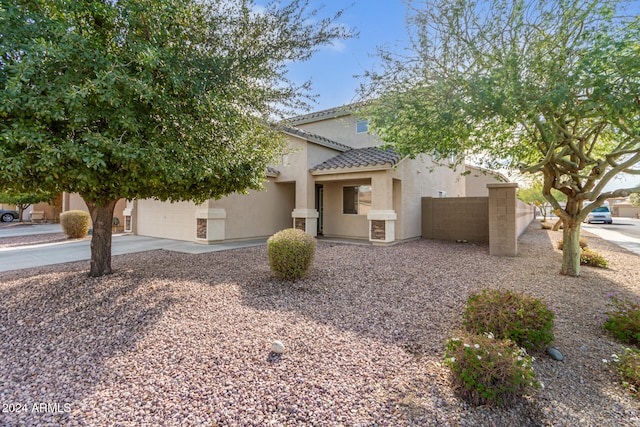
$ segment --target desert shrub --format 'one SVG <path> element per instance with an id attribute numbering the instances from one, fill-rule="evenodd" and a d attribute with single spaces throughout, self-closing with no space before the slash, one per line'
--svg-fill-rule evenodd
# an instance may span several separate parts
<path id="1" fill-rule="evenodd" d="M 582 238 L 580 238 L 579 241 L 579 245 L 581 249 L 585 250 L 588 246 L 587 241 Z M 563 250 L 563 239 L 560 239 L 557 244 L 557 248 L 560 250 Z"/>
<path id="2" fill-rule="evenodd" d="M 285 229 L 275 234 L 269 238 L 267 244 L 268 254 L 271 270 L 280 277 L 287 280 L 294 280 L 304 277 L 308 272 L 312 264 L 316 246 L 316 239 L 303 231 L 295 229 Z"/>
<path id="3" fill-rule="evenodd" d="M 60 222 L 64 233 L 70 238 L 81 238 L 87 235 L 90 225 L 90 216 L 87 212 L 79 210 L 71 210 L 60 214 Z"/>
<path id="4" fill-rule="evenodd" d="M 629 389 L 632 394 L 640 400 L 640 351 L 636 349 L 626 348 L 624 353 L 620 355 L 613 355 L 615 360 L 617 369 L 622 381 L 622 384 Z"/>
<path id="5" fill-rule="evenodd" d="M 495 339 L 491 333 L 480 335 L 461 333 L 459 337 L 453 338 L 447 341 L 444 363 L 450 370 L 453 386 L 461 397 L 470 403 L 476 405 L 494 405 L 499 406 L 515 402 L 524 395 L 536 388 L 543 387 L 542 383 L 535 380 L 535 374 L 531 365 L 533 358 L 527 355 L 526 350 L 517 346 L 513 341 Z"/>
<path id="6" fill-rule="evenodd" d="M 601 255 L 596 252 L 591 250 L 586 249 L 581 252 L 580 259 L 581 264 L 601 268 L 608 268 L 608 261 Z"/>
<path id="7" fill-rule="evenodd" d="M 465 328 L 472 333 L 481 334 L 492 332 L 498 339 L 510 339 L 525 349 L 543 351 L 554 339 L 554 312 L 541 300 L 524 293 L 501 289 L 485 289 L 480 292 L 469 296 L 463 317 Z"/>
<path id="8" fill-rule="evenodd" d="M 605 314 L 604 328 L 612 333 L 615 337 L 623 342 L 633 344 L 640 345 L 640 307 L 638 304 L 626 299 L 619 299 L 616 294 L 608 294 L 609 300 L 607 310 Z"/>

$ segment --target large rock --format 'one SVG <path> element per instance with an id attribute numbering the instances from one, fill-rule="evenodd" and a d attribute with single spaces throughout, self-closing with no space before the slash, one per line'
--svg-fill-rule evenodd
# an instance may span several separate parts
<path id="1" fill-rule="evenodd" d="M 273 341 L 271 345 L 271 352 L 278 354 L 280 354 L 284 353 L 285 349 L 284 345 L 282 342 L 275 340 L 277 341 Z"/>

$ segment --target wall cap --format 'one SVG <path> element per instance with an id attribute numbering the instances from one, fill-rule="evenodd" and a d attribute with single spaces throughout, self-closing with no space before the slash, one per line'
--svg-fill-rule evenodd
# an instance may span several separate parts
<path id="1" fill-rule="evenodd" d="M 518 184 L 516 183 L 494 183 L 490 184 L 487 184 L 487 188 L 491 189 L 496 188 L 518 188 Z"/>

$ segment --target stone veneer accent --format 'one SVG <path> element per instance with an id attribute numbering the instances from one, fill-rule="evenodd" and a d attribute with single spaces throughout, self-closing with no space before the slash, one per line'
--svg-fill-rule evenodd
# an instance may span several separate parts
<path id="1" fill-rule="evenodd" d="M 306 218 L 294 218 L 294 228 L 300 230 L 307 232 L 306 231 Z"/>
<path id="2" fill-rule="evenodd" d="M 381 220 L 372 220 L 371 223 L 371 239 L 374 240 L 385 240 L 386 234 L 386 232 L 385 221 Z"/>
<path id="3" fill-rule="evenodd" d="M 197 238 L 200 239 L 206 239 L 207 237 L 207 219 L 199 218 L 197 220 Z"/>

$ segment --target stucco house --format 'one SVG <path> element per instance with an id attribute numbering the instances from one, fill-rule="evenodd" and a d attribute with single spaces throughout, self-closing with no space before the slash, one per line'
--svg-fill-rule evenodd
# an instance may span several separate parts
<path id="1" fill-rule="evenodd" d="M 379 148 L 382 143 L 376 136 L 369 134 L 367 121 L 352 114 L 347 106 L 295 117 L 282 130 L 291 149 L 290 154 L 283 155 L 279 162 L 268 169 L 263 191 L 250 191 L 247 195 L 233 194 L 218 200 L 210 200 L 200 205 L 190 202 L 169 203 L 150 199 L 128 201 L 124 213 L 125 230 L 140 235 L 197 242 L 208 244 L 230 240 L 256 239 L 269 236 L 282 229 L 293 227 L 301 229 L 314 236 L 341 237 L 367 240 L 375 244 L 384 244 L 421 237 L 421 198 L 426 196 L 435 197 L 465 197 L 468 180 L 460 177 L 464 167 L 448 168 L 448 160 L 444 160 L 445 165 L 435 163 L 431 157 L 424 155 L 414 158 L 402 158 L 393 151 Z"/>

